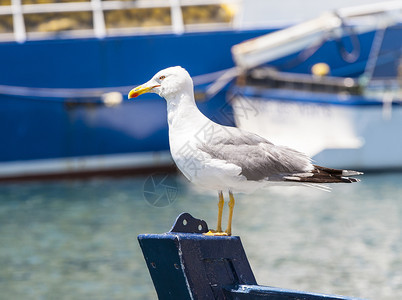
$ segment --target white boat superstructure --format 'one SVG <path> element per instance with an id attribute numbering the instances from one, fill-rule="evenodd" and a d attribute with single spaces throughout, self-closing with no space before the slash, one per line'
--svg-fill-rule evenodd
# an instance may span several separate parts
<path id="1" fill-rule="evenodd" d="M 356 105 L 340 105 L 294 101 L 272 100 L 235 96 L 232 101 L 236 123 L 238 127 L 258 134 L 279 145 L 285 145 L 306 153 L 318 164 L 323 163 L 335 168 L 349 168 L 362 170 L 393 169 L 402 169 L 402 105 L 388 105 L 390 104 L 360 106 Z"/>
<path id="2" fill-rule="evenodd" d="M 232 52 L 233 58 L 237 66 L 244 70 L 253 68 L 265 63 L 317 44 L 318 46 L 324 40 L 329 37 L 336 38 L 342 37 L 345 33 L 343 29 L 346 21 L 355 25 L 354 29 L 355 33 L 367 32 L 376 28 L 390 26 L 398 22 L 402 16 L 402 1 L 392 1 L 340 9 L 335 11 L 326 12 L 316 18 L 261 37 L 246 41 L 232 47 Z"/>
<path id="3" fill-rule="evenodd" d="M 248 41 L 232 46 L 232 53 L 240 74 L 230 96 L 237 126 L 241 128 L 258 134 L 277 144 L 290 146 L 311 156 L 317 164 L 325 164 L 334 168 L 346 168 L 362 170 L 395 169 L 402 169 L 402 2 L 395 1 L 344 9 L 323 15 L 316 19 Z"/>

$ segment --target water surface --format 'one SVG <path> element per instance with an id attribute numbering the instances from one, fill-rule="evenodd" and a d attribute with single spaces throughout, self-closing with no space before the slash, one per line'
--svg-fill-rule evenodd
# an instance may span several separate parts
<path id="1" fill-rule="evenodd" d="M 217 210 L 215 194 L 199 193 L 180 176 L 175 176 L 172 185 L 178 189 L 170 192 L 171 205 L 163 207 L 152 206 L 144 196 L 144 185 L 148 190 L 147 177 L 115 179 L 102 178 L 83 181 L 67 181 L 0 184 L 0 299 L 157 299 L 136 238 L 139 233 L 160 233 L 168 231 L 179 212 L 186 211 L 207 221 L 214 228 Z M 259 284 L 317 292 L 329 293 L 373 299 L 402 299 L 402 174 L 384 174 L 380 175 L 364 175 L 362 183 L 335 185 L 331 193 L 305 188 L 277 188 L 259 192 L 252 195 L 238 195 L 234 215 L 234 233 L 241 236 L 247 254 Z"/>

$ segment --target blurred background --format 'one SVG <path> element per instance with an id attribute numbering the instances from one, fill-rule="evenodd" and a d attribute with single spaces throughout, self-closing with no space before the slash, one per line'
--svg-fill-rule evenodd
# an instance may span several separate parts
<path id="1" fill-rule="evenodd" d="M 265 1 L 261 0 L 203 1 L 160 1 L 156 0 L 102 1 L 0 0 L 0 135 L 3 139 L 0 154 L 0 299 L 156 299 L 156 294 L 137 240 L 137 234 L 168 232 L 178 214 L 185 211 L 215 227 L 217 208 L 217 193 L 195 189 L 176 169 L 170 156 L 165 101 L 154 95 L 146 95 L 135 101 L 126 100 L 128 91 L 165 67 L 181 65 L 193 76 L 197 103 L 202 112 L 216 122 L 255 132 L 276 143 L 291 146 L 312 156 L 315 163 L 330 167 L 353 169 L 365 172 L 358 184 L 333 185 L 330 193 L 308 188 L 274 188 L 249 195 L 238 195 L 234 215 L 233 232 L 240 236 L 259 284 L 293 289 L 374 299 L 397 299 L 402 297 L 402 141 L 402 58 L 401 2 L 354 1 Z"/>

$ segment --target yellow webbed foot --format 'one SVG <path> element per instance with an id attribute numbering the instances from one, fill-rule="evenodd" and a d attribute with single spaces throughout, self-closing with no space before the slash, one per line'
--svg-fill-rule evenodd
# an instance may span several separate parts
<path id="1" fill-rule="evenodd" d="M 203 234 L 203 235 L 212 236 L 227 236 L 229 235 L 225 232 L 217 231 L 213 230 L 209 230 L 208 232 Z"/>

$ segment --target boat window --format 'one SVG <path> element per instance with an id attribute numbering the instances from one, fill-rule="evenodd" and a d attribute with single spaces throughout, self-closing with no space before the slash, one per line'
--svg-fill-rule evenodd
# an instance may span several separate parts
<path id="1" fill-rule="evenodd" d="M 12 15 L 0 15 L 0 33 L 12 33 L 13 31 L 13 22 Z"/>
<path id="2" fill-rule="evenodd" d="M 194 5 L 192 6 L 188 6 L 182 7 L 183 21 L 185 25 L 192 24 L 215 23 L 227 23 L 231 22 L 233 16 L 234 10 L 230 6 L 226 5 Z"/>
<path id="3" fill-rule="evenodd" d="M 105 17 L 106 29 L 117 28 L 122 28 L 139 27 L 144 29 L 152 27 L 168 26 L 172 23 L 171 18 L 170 8 L 164 7 L 158 8 L 150 8 L 128 9 L 110 10 L 104 12 Z"/>
<path id="4" fill-rule="evenodd" d="M 52 13 L 30 14 L 25 15 L 25 26 L 27 32 L 59 32 L 71 30 L 86 29 L 90 29 L 93 27 L 92 20 L 92 13 L 85 11 L 83 12 L 68 12 Z"/>

